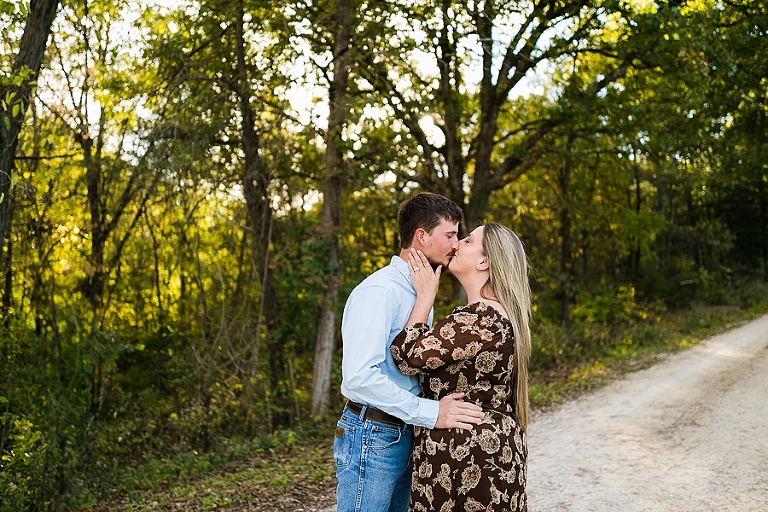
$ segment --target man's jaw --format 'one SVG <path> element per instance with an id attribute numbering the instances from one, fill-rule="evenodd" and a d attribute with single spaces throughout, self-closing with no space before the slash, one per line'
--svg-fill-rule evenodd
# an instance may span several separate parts
<path id="1" fill-rule="evenodd" d="M 436 270 L 438 266 L 442 265 L 443 269 L 442 268 L 443 272 L 447 270 L 450 263 L 455 255 L 455 252 L 453 252 L 448 255 L 444 263 L 442 262 L 436 261 L 430 258 L 428 258 L 429 263 L 433 270 Z"/>
<path id="2" fill-rule="evenodd" d="M 455 255 L 455 253 L 453 253 L 447 257 L 447 261 L 443 264 L 442 263 L 443 268 L 443 272 L 450 269 L 449 268 L 450 264 L 452 261 Z M 433 264 L 435 269 L 437 264 Z"/>

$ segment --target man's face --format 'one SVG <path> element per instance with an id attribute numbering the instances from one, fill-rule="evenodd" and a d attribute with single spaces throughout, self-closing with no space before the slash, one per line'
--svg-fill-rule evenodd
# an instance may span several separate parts
<path id="1" fill-rule="evenodd" d="M 443 219 L 434 229 L 430 234 L 425 232 L 424 239 L 424 254 L 434 266 L 443 265 L 443 270 L 447 269 L 449 263 L 454 253 L 458 248 L 458 223 Z"/>

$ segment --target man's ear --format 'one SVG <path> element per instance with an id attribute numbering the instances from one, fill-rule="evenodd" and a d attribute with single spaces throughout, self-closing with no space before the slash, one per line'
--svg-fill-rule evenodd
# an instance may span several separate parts
<path id="1" fill-rule="evenodd" d="M 417 228 L 414 234 L 413 241 L 413 243 L 417 243 L 423 247 L 425 245 L 426 237 L 427 233 L 425 229 L 421 228 Z"/>
<path id="2" fill-rule="evenodd" d="M 484 257 L 478 264 L 476 268 L 478 269 L 476 270 L 482 271 L 487 270 L 489 267 L 489 262 L 487 257 Z"/>

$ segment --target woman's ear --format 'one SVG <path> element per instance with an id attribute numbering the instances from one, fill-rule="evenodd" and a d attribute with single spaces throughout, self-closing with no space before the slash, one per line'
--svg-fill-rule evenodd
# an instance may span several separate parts
<path id="1" fill-rule="evenodd" d="M 489 262 L 487 257 L 484 257 L 478 264 L 476 268 L 478 269 L 476 270 L 482 271 L 487 270 L 489 267 Z"/>

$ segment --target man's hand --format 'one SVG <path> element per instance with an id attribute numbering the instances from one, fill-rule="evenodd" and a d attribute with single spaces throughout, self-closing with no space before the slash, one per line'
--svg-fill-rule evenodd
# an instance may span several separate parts
<path id="1" fill-rule="evenodd" d="M 472 429 L 473 425 L 480 423 L 484 416 L 481 407 L 475 404 L 462 401 L 464 394 L 460 392 L 451 394 L 443 398 L 439 402 L 439 411 L 435 429 L 442 429 L 449 428 Z"/>

